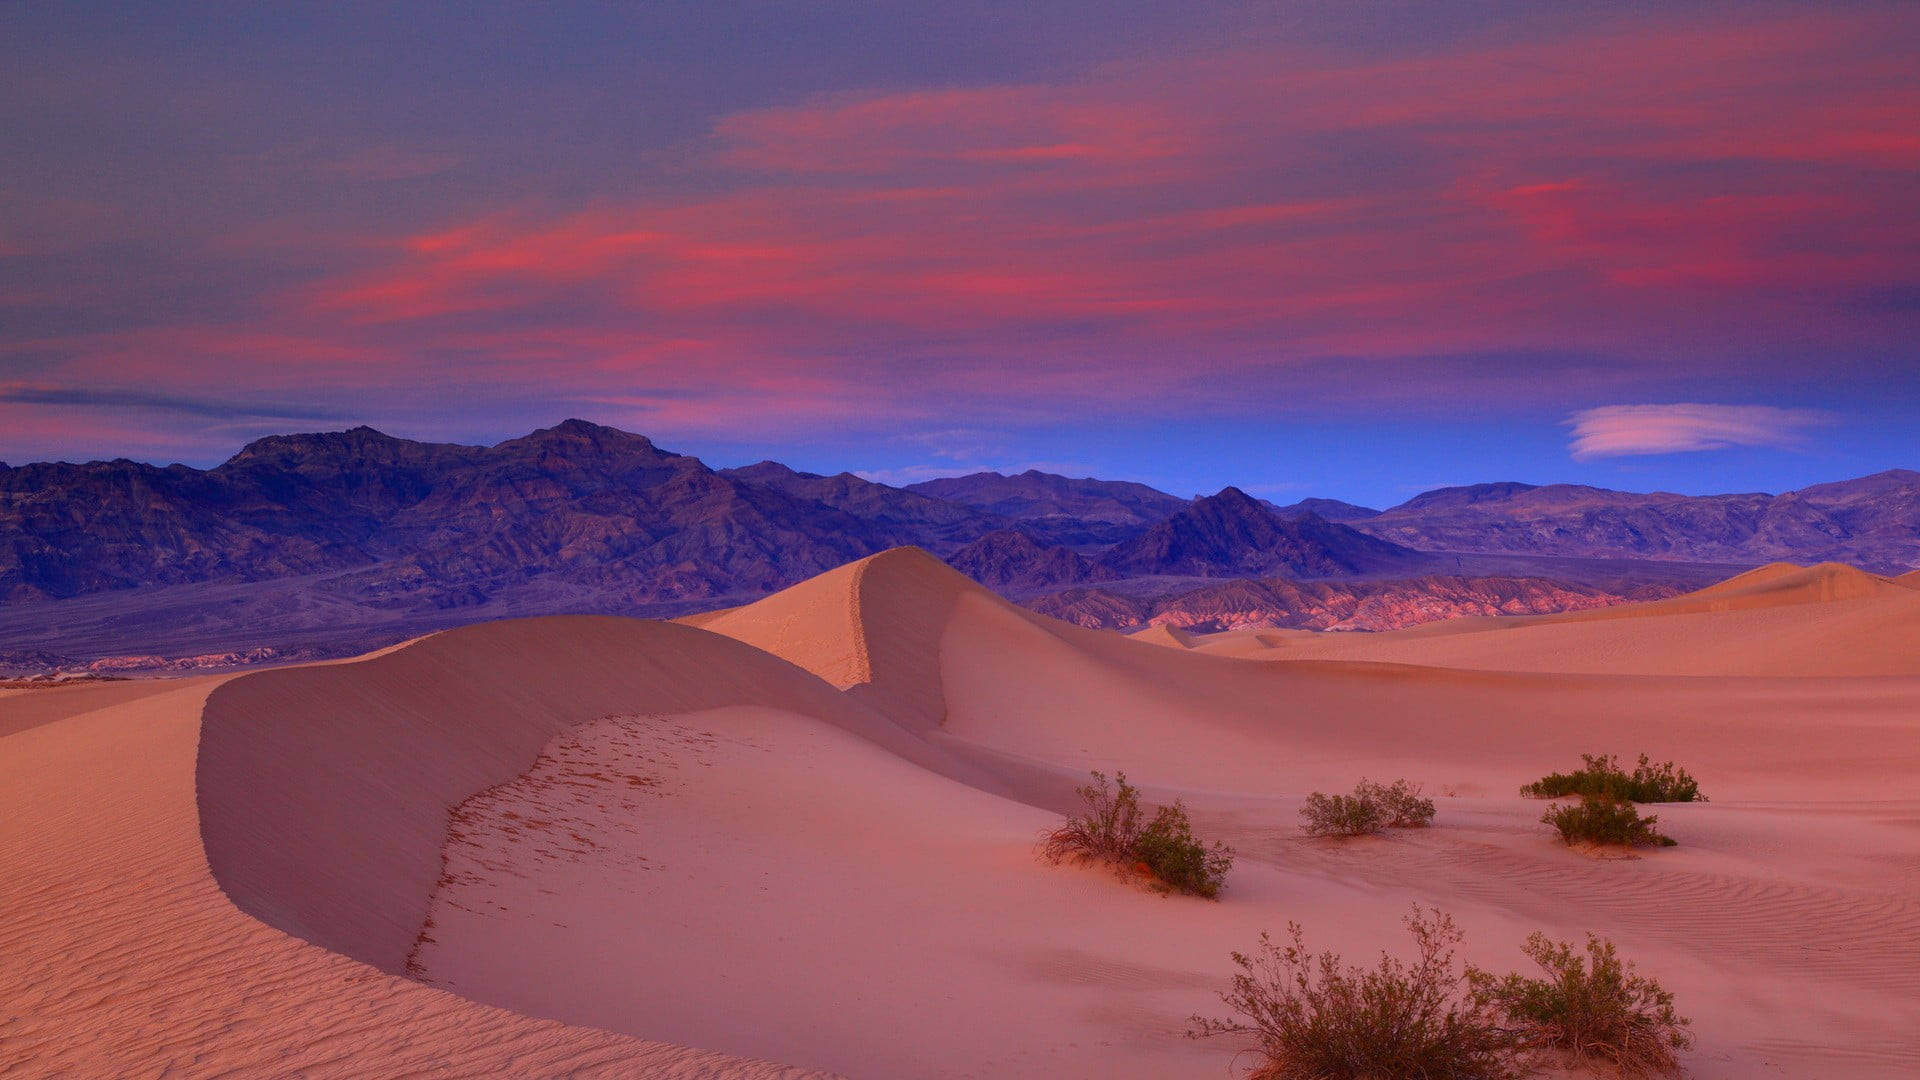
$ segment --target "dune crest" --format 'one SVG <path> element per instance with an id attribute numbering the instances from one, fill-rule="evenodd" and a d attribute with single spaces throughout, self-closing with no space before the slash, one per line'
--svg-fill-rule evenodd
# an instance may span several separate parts
<path id="1" fill-rule="evenodd" d="M 1835 677 L 1920 675 L 1920 591 L 1905 583 L 1832 562 L 1806 567 L 1776 562 L 1695 592 L 1663 600 L 1553 615 L 1465 619 L 1388 633 L 1299 639 L 1285 657 L 1396 662 L 1478 670 L 1637 675 Z M 1195 648 L 1209 650 L 1204 638 Z"/>
<path id="2" fill-rule="evenodd" d="M 955 606 L 964 595 L 983 600 L 1020 617 L 1033 618 L 918 547 L 901 547 L 878 553 L 700 623 L 704 629 L 736 639 L 780 657 L 871 704 L 882 713 L 914 729 L 929 730 L 941 726 L 946 714 L 938 657 L 941 636 Z"/>
<path id="3" fill-rule="evenodd" d="M 1841 563 L 1827 562 L 1805 567 L 1790 563 L 1772 563 L 1689 594 L 1694 598 L 1713 597 L 1746 602 L 1745 606 L 1765 606 L 1831 602 L 1886 595 L 1893 580 Z M 1678 607 L 1687 596 L 1654 603 Z M 1742 606 L 1736 602 L 1729 610 Z"/>
<path id="4" fill-rule="evenodd" d="M 732 705 L 763 705 L 811 716 L 857 734 L 910 761 L 956 775 L 976 773 L 791 664 L 717 634 L 667 623 L 581 615 L 478 624 L 430 637 L 378 658 L 350 664 L 263 671 L 220 686 L 206 703 L 197 770 L 202 837 L 214 876 L 238 906 L 271 925 L 391 973 L 403 973 L 437 878 L 449 809 L 473 793 L 520 774 L 554 735 L 574 725 L 622 712 L 681 712 Z"/>
<path id="5" fill-rule="evenodd" d="M 1154 623 L 1146 628 L 1126 635 L 1133 640 L 1182 649 L 1189 649 L 1193 647 L 1195 635 L 1185 630 L 1166 623 Z"/>

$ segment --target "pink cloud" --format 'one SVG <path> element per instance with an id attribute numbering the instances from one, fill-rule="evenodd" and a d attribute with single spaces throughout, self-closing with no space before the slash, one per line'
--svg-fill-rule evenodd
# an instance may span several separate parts
<path id="1" fill-rule="evenodd" d="M 179 326 L 15 343 L 69 355 L 75 378 L 145 379 L 180 387 L 352 385 L 383 401 L 431 398 L 450 382 L 569 395 L 643 418 L 651 430 L 713 430 L 759 416 L 794 427 L 917 414 L 929 400 L 987 415 L 1045 417 L 1065 402 L 1122 410 L 1216 401 L 1234 377 L 1340 359 L 1350 386 L 1376 374 L 1374 395 L 1552 397 L 1560 385 L 1550 370 L 1507 375 L 1469 389 L 1440 387 L 1433 355 L 1516 352 L 1653 355 L 1688 348 L 1695 364 L 1735 368 L 1784 337 L 1832 348 L 1885 339 L 1889 323 L 1832 314 L 1854 293 L 1909 276 L 1920 227 L 1909 205 L 1920 153 L 1920 88 L 1875 19 L 1811 15 L 1728 24 L 1645 23 L 1613 33 L 1366 60 L 1255 45 L 1111 66 L 1057 83 L 835 95 L 736 113 L 683 149 L 674 194 L 653 187 L 563 209 L 517 200 L 396 232 L 315 239 L 341 267 L 282 291 L 245 326 Z M 377 146 L 356 158 L 359 175 L 404 178 L 454 164 L 429 152 Z"/>
<path id="2" fill-rule="evenodd" d="M 1574 434 L 1569 451 L 1577 461 L 1619 456 L 1693 452 L 1741 447 L 1793 447 L 1802 444 L 1806 428 L 1830 421 L 1828 414 L 1813 410 L 1754 405 L 1676 404 L 1616 405 L 1582 410 L 1567 421 Z"/>

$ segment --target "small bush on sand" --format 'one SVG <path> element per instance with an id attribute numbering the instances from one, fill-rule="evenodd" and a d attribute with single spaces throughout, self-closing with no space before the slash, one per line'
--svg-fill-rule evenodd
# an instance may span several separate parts
<path id="1" fill-rule="evenodd" d="M 1385 809 L 1388 828 L 1423 828 L 1431 825 L 1436 813 L 1433 800 L 1423 797 L 1421 786 L 1402 779 L 1396 780 L 1390 785 L 1383 785 L 1363 779 L 1356 787 L 1354 795 L 1374 800 Z"/>
<path id="2" fill-rule="evenodd" d="M 1356 795 L 1329 795 L 1319 792 L 1312 792 L 1299 811 L 1305 822 L 1303 829 L 1307 834 L 1315 836 L 1354 836 L 1374 833 L 1386 828 L 1386 809 L 1375 801 Z"/>
<path id="3" fill-rule="evenodd" d="M 1233 1015 L 1226 1019 L 1193 1016 L 1188 1034 L 1195 1038 L 1247 1032 L 1255 1036 L 1260 1062 L 1248 1076 L 1253 1080 L 1372 1080 L 1391 1077 L 1420 1077 L 1429 1080 L 1513 1080 L 1526 1072 L 1520 1035 L 1503 1027 L 1489 1002 L 1474 995 L 1455 964 L 1454 951 L 1462 936 L 1449 916 L 1416 908 L 1406 921 L 1419 957 L 1411 964 L 1384 955 L 1373 970 L 1343 964 L 1336 953 L 1308 954 L 1299 925 L 1290 923 L 1285 945 L 1263 934 L 1257 955 L 1232 954 L 1237 971 L 1231 989 L 1219 995 Z"/>
<path id="4" fill-rule="evenodd" d="M 1593 796 L 1633 802 L 1675 802 L 1706 801 L 1695 778 L 1669 761 L 1656 766 L 1651 764 L 1647 755 L 1642 754 L 1634 771 L 1629 774 L 1620 767 L 1616 758 L 1610 755 L 1583 755 L 1584 767 L 1571 773 L 1554 773 L 1521 788 L 1522 796 L 1546 798 Z"/>
<path id="5" fill-rule="evenodd" d="M 1612 942 L 1588 934 L 1584 959 L 1570 943 L 1553 942 L 1537 931 L 1528 940 L 1523 950 L 1544 971 L 1544 979 L 1513 973 L 1500 978 L 1471 967 L 1466 974 L 1476 1000 L 1496 1011 L 1508 1027 L 1522 1032 L 1529 1046 L 1557 1049 L 1580 1058 L 1606 1063 L 1623 1076 L 1645 1077 L 1678 1074 L 1677 1052 L 1692 1045 L 1688 1019 L 1677 1015 L 1673 995 L 1651 979 L 1637 974 L 1633 963 L 1620 960 Z"/>
<path id="6" fill-rule="evenodd" d="M 1075 789 L 1085 805 L 1083 813 L 1069 816 L 1064 824 L 1048 832 L 1042 839 L 1042 854 L 1048 861 L 1057 863 L 1071 856 L 1116 861 L 1129 858 L 1145 826 L 1145 821 L 1136 789 L 1126 781 L 1124 773 L 1116 773 L 1117 788 L 1103 773 L 1096 771 L 1092 773 L 1094 783 Z"/>
<path id="7" fill-rule="evenodd" d="M 1134 844 L 1134 853 L 1162 883 L 1174 891 L 1212 898 L 1216 897 L 1232 864 L 1232 850 L 1217 842 L 1209 849 L 1193 836 L 1188 816 L 1183 805 L 1177 801 L 1170 806 L 1161 807 Z"/>
<path id="8" fill-rule="evenodd" d="M 1310 794 L 1300 810 L 1304 831 L 1313 836 L 1354 836 L 1375 833 L 1387 828 L 1418 828 L 1430 825 L 1435 814 L 1434 801 L 1421 796 L 1421 788 L 1402 779 L 1388 786 L 1362 779 L 1350 795 L 1329 795 L 1319 792 Z"/>
<path id="9" fill-rule="evenodd" d="M 1127 782 L 1123 773 L 1117 773 L 1112 781 L 1096 770 L 1093 783 L 1076 789 L 1086 808 L 1041 837 L 1041 856 L 1054 864 L 1073 857 L 1111 863 L 1117 867 L 1144 866 L 1165 889 L 1215 899 L 1233 862 L 1233 850 L 1218 842 L 1208 847 L 1194 837 L 1187 812 L 1180 802 L 1158 808 L 1151 819 L 1146 818 L 1137 789 Z"/>
<path id="10" fill-rule="evenodd" d="M 1582 797 L 1578 803 L 1552 805 L 1541 817 L 1542 822 L 1553 826 L 1568 845 L 1580 842 L 1604 845 L 1642 846 L 1674 846 L 1677 842 L 1656 830 L 1657 817 L 1652 815 L 1641 817 L 1633 803 L 1589 795 Z"/>

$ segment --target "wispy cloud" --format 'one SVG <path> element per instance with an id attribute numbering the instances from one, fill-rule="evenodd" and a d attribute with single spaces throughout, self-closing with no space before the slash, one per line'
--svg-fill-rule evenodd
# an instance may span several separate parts
<path id="1" fill-rule="evenodd" d="M 1572 429 L 1571 454 L 1577 461 L 1618 456 L 1677 453 L 1744 447 L 1792 447 L 1802 443 L 1804 429 L 1829 421 L 1830 415 L 1816 410 L 1754 405 L 1729 405 L 1677 403 L 1602 406 L 1577 412 L 1566 421 Z"/>
<path id="2" fill-rule="evenodd" d="M 217 419 L 346 420 L 349 415 L 336 410 L 281 403 L 259 403 L 188 397 L 126 389 L 44 386 L 25 384 L 0 384 L 0 403 L 47 406 L 67 406 L 94 409 L 124 409 L 158 411 Z"/>

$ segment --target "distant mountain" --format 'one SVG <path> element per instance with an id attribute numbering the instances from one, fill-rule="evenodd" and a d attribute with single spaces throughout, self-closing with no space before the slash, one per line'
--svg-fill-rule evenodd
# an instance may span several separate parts
<path id="1" fill-rule="evenodd" d="M 1064 546 L 1042 546 L 1024 533 L 1004 528 L 988 534 L 948 556 L 946 562 L 983 585 L 1007 593 L 1013 594 L 1077 583 L 1112 580 L 1117 574 Z"/>
<path id="2" fill-rule="evenodd" d="M 763 461 L 754 465 L 720 470 L 720 475 L 782 492 L 797 498 L 820 503 L 878 525 L 895 527 L 911 534 L 913 543 L 938 550 L 946 545 L 968 543 L 1008 524 L 1004 519 L 975 507 L 869 481 L 846 471 L 830 476 L 796 471 L 780 463 Z"/>
<path id="3" fill-rule="evenodd" d="M 908 491 L 976 508 L 1017 523 L 1034 536 L 1069 545 L 1112 544 L 1184 509 L 1187 501 L 1139 483 L 1072 478 L 1030 470 L 1011 477 L 992 471 L 927 481 L 907 486 Z"/>
<path id="4" fill-rule="evenodd" d="M 1893 470 L 1867 477 L 1774 495 L 1756 493 L 1704 496 L 1629 493 L 1578 485 L 1487 484 L 1430 491 L 1354 525 L 1373 535 L 1420 550 L 1468 552 L 1519 552 L 1560 556 L 1602 556 L 1755 563 L 1779 560 L 1802 562 L 1841 561 L 1876 570 L 1900 570 L 1920 563 L 1920 472 Z"/>
<path id="5" fill-rule="evenodd" d="M 1650 587 L 1626 596 L 1595 587 L 1537 578 L 1428 576 L 1407 579 L 1354 581 L 1231 580 L 1155 597 L 1126 596 L 1106 589 L 1085 587 L 1063 590 L 1027 601 L 1029 608 L 1089 628 L 1128 630 L 1155 623 L 1203 633 L 1259 627 L 1384 631 L 1465 616 L 1544 614 L 1661 598 L 1680 592 L 1674 587 Z"/>
<path id="6" fill-rule="evenodd" d="M 18 602 L 141 586 L 229 579 L 256 580 L 343 570 L 327 587 L 361 602 L 431 608 L 478 603 L 501 586 L 551 574 L 641 603 L 775 588 L 878 550 L 919 539 L 917 534 L 769 487 L 721 475 L 693 458 L 660 450 L 643 437 L 573 419 L 491 448 L 454 446 L 399 440 L 370 429 L 260 439 L 214 470 L 150 466 L 128 461 L 42 465 L 0 471 L 0 598 Z"/>
<path id="7" fill-rule="evenodd" d="M 1197 499 L 1177 513 L 1108 551 L 1100 563 L 1120 576 L 1170 575 L 1212 577 L 1262 577 L 1280 574 L 1303 578 L 1359 575 L 1424 567 L 1432 561 L 1416 552 L 1309 513 L 1287 517 L 1231 486 L 1213 496 Z"/>
<path id="8" fill-rule="evenodd" d="M 1128 626 L 1150 618 L 1193 626 L 1268 620 L 1277 625 L 1384 626 L 1451 613 L 1555 609 L 1695 587 L 1764 562 L 1839 560 L 1894 575 L 1920 563 L 1920 473 L 1898 470 L 1778 495 L 1646 495 L 1573 485 L 1489 484 L 1429 491 L 1385 512 L 1320 498 L 1275 508 L 1232 488 L 1189 502 L 1140 484 L 1027 473 L 984 473 L 896 488 L 850 475 L 804 474 L 772 461 L 722 471 L 618 429 L 573 420 L 489 447 L 398 439 L 369 428 L 258 439 L 212 470 L 125 461 L 0 465 L 0 669 L 136 660 L 147 667 L 347 653 L 476 619 L 577 611 L 672 615 L 746 600 L 895 545 L 921 545 L 988 586 L 1088 625 Z M 1177 578 L 1217 579 L 1201 590 Z"/>
<path id="9" fill-rule="evenodd" d="M 1311 513 L 1331 522 L 1348 523 L 1365 520 L 1380 515 L 1379 510 L 1333 499 L 1310 497 L 1288 505 L 1266 504 L 1284 516 L 1296 517 Z"/>

